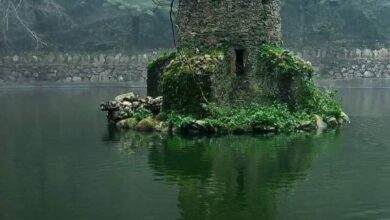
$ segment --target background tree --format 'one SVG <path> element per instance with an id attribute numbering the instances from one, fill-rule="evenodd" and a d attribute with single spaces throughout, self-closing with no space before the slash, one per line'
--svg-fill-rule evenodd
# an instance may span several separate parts
<path id="1" fill-rule="evenodd" d="M 167 12 L 169 8 L 171 0 L 106 0 L 108 5 L 111 5 L 119 9 L 128 12 L 131 17 L 132 23 L 131 27 L 132 39 L 131 49 L 136 50 L 139 44 L 140 26 L 140 20 L 141 16 L 145 15 L 155 17 L 157 10 L 161 10 Z"/>
<path id="2" fill-rule="evenodd" d="M 123 51 L 150 50 L 156 48 L 169 48 L 174 47 L 169 14 L 171 0 L 0 0 L 0 53 L 8 53 L 15 51 L 43 50 L 48 51 L 81 51 L 85 52 L 104 51 Z M 285 44 L 289 48 L 316 47 L 390 47 L 390 1 L 386 0 L 283 0 L 283 16 L 282 25 Z"/>
<path id="3" fill-rule="evenodd" d="M 19 36 L 25 41 L 20 41 L 20 43 L 25 44 L 26 34 L 32 41 L 28 42 L 34 44 L 35 48 L 47 44 L 43 39 L 40 33 L 50 28 L 58 27 L 60 23 L 71 23 L 71 19 L 66 14 L 63 7 L 53 0 L 0 0 L 0 28 L 2 35 L 0 39 L 0 45 L 3 47 L 8 47 L 8 44 L 11 40 L 8 36 L 16 37 Z"/>
<path id="4" fill-rule="evenodd" d="M 110 3 L 106 0 L 0 0 L 0 53 L 8 53 L 12 51 L 39 50 L 51 51 L 55 50 L 66 51 L 80 51 L 87 52 L 112 50 L 131 52 L 137 44 L 139 49 L 145 50 L 164 47 L 172 47 L 172 43 L 169 19 L 169 14 L 166 10 L 168 5 L 168 0 L 147 0 L 143 1 L 137 0 L 119 1 Z"/>
<path id="5" fill-rule="evenodd" d="M 304 45 L 309 46 L 325 46 L 330 43 L 338 46 L 357 47 L 364 45 L 372 47 L 377 46 L 378 42 L 385 44 L 390 41 L 389 35 L 390 33 L 390 2 L 387 0 L 299 0 L 297 5 L 297 0 L 284 0 L 283 16 L 285 40 L 287 44 L 297 48 L 302 48 Z"/>

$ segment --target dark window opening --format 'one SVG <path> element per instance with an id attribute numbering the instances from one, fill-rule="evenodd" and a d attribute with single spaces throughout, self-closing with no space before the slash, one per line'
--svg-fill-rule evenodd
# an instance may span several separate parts
<path id="1" fill-rule="evenodd" d="M 240 49 L 236 49 L 235 51 L 236 59 L 236 74 L 239 75 L 243 75 L 245 73 L 244 64 L 244 50 Z"/>

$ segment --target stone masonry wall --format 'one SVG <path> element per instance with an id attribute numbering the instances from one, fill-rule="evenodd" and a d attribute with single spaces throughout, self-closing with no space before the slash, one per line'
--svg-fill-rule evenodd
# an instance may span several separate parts
<path id="1" fill-rule="evenodd" d="M 217 44 L 227 44 L 228 46 L 249 47 L 258 47 L 263 43 L 270 43 L 281 42 L 281 29 L 280 4 L 279 0 L 194 0 L 181 0 L 179 7 L 179 17 L 178 21 L 179 29 L 178 38 L 179 46 L 184 47 L 188 46 L 201 48 L 205 47 L 207 48 L 217 46 Z"/>
<path id="2" fill-rule="evenodd" d="M 282 41 L 281 33 L 280 0 L 181 0 L 179 3 L 178 26 L 178 46 L 182 48 L 189 47 L 203 49 L 212 49 L 218 47 L 222 47 L 231 49 L 233 55 L 234 49 L 244 50 L 246 72 L 252 72 L 255 67 L 255 63 L 256 55 L 260 45 L 264 43 L 273 43 L 280 44 Z"/>
<path id="3" fill-rule="evenodd" d="M 363 49 L 359 48 L 351 49 L 340 48 L 334 49 L 317 49 L 307 48 L 297 54 L 309 61 L 311 61 L 316 68 L 316 76 L 320 78 L 346 79 L 359 78 L 390 78 L 390 48 L 372 49 Z"/>
<path id="4" fill-rule="evenodd" d="M 178 44 L 179 48 L 197 48 L 206 52 L 216 49 L 224 52 L 226 65 L 222 79 L 214 83 L 219 91 L 226 91 L 222 96 L 229 96 L 225 98 L 229 103 L 240 102 L 244 103 L 252 101 L 253 94 L 260 89 L 254 86 L 257 80 L 258 75 L 257 70 L 258 62 L 257 58 L 260 47 L 264 43 L 280 45 L 282 42 L 280 9 L 281 7 L 281 0 L 179 0 L 178 27 Z"/>
<path id="5" fill-rule="evenodd" d="M 0 83 L 15 82 L 104 82 L 146 82 L 146 68 L 149 62 L 160 55 L 160 51 L 136 55 L 114 54 L 99 54 L 91 55 L 69 54 L 56 53 L 44 54 L 23 54 L 8 56 L 0 56 Z"/>

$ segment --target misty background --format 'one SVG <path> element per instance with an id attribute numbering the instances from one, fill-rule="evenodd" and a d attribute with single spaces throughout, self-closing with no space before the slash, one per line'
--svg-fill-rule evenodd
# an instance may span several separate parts
<path id="1" fill-rule="evenodd" d="M 92 219 L 97 220 L 116 219 L 283 219 L 390 219 L 390 141 L 388 133 L 390 124 L 390 0 L 282 0 L 282 25 L 285 47 L 297 52 L 314 65 L 319 76 L 324 76 L 321 86 L 339 89 L 337 95 L 353 123 L 324 133 L 266 136 L 181 137 L 135 132 L 120 132 L 107 125 L 105 113 L 99 111 L 99 103 L 130 91 L 146 96 L 147 63 L 158 57 L 160 52 L 174 48 L 170 13 L 172 0 L 0 0 L 0 220 L 7 220 L 65 220 Z"/>
<path id="2" fill-rule="evenodd" d="M 170 0 L 24 0 L 0 0 L 0 53 L 6 54 L 24 51 L 85 52 L 116 52 L 137 53 L 158 48 L 173 48 L 173 43 L 169 11 Z M 352 48 L 381 48 L 388 47 L 390 43 L 390 2 L 386 0 L 284 0 L 282 5 L 283 31 L 285 47 L 298 51 L 304 47 L 325 48 L 333 47 Z"/>

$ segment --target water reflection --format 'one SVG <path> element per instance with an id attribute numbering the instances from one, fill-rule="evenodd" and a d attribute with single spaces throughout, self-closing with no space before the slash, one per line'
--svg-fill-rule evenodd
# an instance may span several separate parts
<path id="1" fill-rule="evenodd" d="M 123 153 L 134 157 L 141 152 L 147 151 L 149 164 L 154 171 L 157 178 L 167 183 L 177 186 L 179 191 L 177 201 L 182 219 L 276 219 L 280 193 L 284 193 L 293 188 L 295 183 L 305 179 L 313 160 L 320 151 L 329 146 L 335 146 L 332 142 L 337 142 L 340 134 L 337 130 L 319 137 L 303 134 L 291 136 L 279 136 L 271 137 L 249 136 L 199 137 L 182 137 L 157 134 L 149 134 L 133 132 L 117 133 L 118 149 Z"/>
<path id="2" fill-rule="evenodd" d="M 102 100 L 108 100 L 118 94 L 128 92 L 128 88 L 78 88 L 50 88 L 0 89 L 0 102 L 2 106 L 0 117 L 0 220 L 11 220 L 67 220 L 92 219 L 96 220 L 149 219 L 169 220 L 178 219 L 355 219 L 387 219 L 390 215 L 390 193 L 388 189 L 390 182 L 390 141 L 389 137 L 390 103 L 389 89 L 342 89 L 338 90 L 346 111 L 351 117 L 353 123 L 346 128 L 316 137 L 303 135 L 270 137 L 242 136 L 208 137 L 173 137 L 154 134 L 129 132 L 121 133 L 105 127 L 107 123 L 102 112 L 96 108 Z"/>

